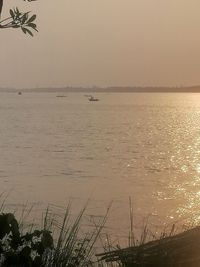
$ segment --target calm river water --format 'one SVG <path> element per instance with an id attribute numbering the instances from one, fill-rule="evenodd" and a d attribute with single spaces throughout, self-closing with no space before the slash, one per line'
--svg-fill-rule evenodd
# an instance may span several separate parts
<path id="1" fill-rule="evenodd" d="M 94 94 L 101 100 L 97 102 L 89 102 L 83 93 L 69 93 L 64 97 L 56 97 L 56 93 L 24 93 L 20 96 L 12 93 L 0 93 L 0 149 L 1 153 L 0 168 L 0 185 L 1 191 L 11 192 L 8 198 L 9 203 L 18 205 L 27 201 L 31 203 L 38 203 L 41 207 L 51 203 L 64 206 L 71 198 L 81 206 L 89 197 L 93 200 L 88 212 L 92 214 L 97 214 L 107 206 L 110 201 L 114 201 L 110 216 L 116 230 L 128 226 L 128 196 L 132 197 L 135 222 L 147 216 L 150 222 L 159 225 L 176 221 L 181 223 L 188 219 L 198 222 L 200 218 L 200 94 L 147 94 L 109 93 Z"/>

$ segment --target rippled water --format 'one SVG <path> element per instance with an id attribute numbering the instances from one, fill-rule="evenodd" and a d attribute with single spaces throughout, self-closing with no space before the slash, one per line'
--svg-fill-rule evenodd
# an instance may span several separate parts
<path id="1" fill-rule="evenodd" d="M 39 202 L 43 205 L 50 203 L 64 205 L 70 197 L 79 200 L 81 204 L 90 197 L 93 203 L 90 212 L 95 213 L 101 207 L 105 207 L 112 199 L 114 202 L 110 217 L 114 218 L 116 226 L 128 224 L 128 196 L 132 197 L 135 219 L 150 215 L 150 220 L 159 225 L 165 222 L 178 221 L 182 222 L 190 218 L 198 223 L 200 216 L 200 94 L 95 94 L 100 98 L 100 102 L 89 102 L 82 93 L 69 94 L 65 97 L 58 97 L 53 93 L 24 93 L 20 96 L 12 93 L 6 94 L 1 93 L 0 102 L 0 149 L 1 153 L 0 168 L 0 185 L 1 191 L 10 191 L 9 202 L 15 204 L 27 201 L 32 202 Z"/>

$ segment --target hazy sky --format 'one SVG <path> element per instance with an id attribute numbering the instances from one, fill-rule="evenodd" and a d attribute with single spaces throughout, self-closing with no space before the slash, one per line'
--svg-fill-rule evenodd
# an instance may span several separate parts
<path id="1" fill-rule="evenodd" d="M 37 20 L 39 31 L 34 38 L 27 37 L 18 30 L 0 30 L 0 87 L 8 86 L 17 87 L 63 86 L 68 85 L 75 86 L 146 85 L 181 85 L 200 84 L 200 0 L 55 0 L 40 0 L 36 2 L 27 4 L 21 0 L 6 0 L 3 15 L 5 17 L 10 7 L 18 6 L 23 10 L 31 10 L 37 13 Z"/>

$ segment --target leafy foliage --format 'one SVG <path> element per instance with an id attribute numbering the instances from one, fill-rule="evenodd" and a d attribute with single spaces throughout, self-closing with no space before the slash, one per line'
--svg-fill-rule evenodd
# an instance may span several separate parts
<path id="1" fill-rule="evenodd" d="M 85 206 L 75 218 L 71 219 L 70 204 L 69 204 L 65 211 L 64 217 L 55 215 L 47 209 L 44 219 L 44 224 L 41 230 L 31 228 L 28 232 L 24 233 L 15 217 L 12 213 L 0 213 L 0 267 L 95 267 L 94 262 L 92 258 L 95 252 L 94 246 L 105 224 L 110 207 L 107 210 L 106 215 L 99 220 L 92 229 L 84 231 L 82 226 L 82 221 L 86 206 Z"/>
<path id="2" fill-rule="evenodd" d="M 0 21 L 0 29 L 13 28 L 19 28 L 23 31 L 22 32 L 31 36 L 33 36 L 33 31 L 38 31 L 37 29 L 37 25 L 35 24 L 36 16 L 35 14 L 30 16 L 30 12 L 20 12 L 18 8 L 16 7 L 17 8 L 10 9 L 10 17 L 7 18 Z M 0 0 L 0 15 L 3 5 L 3 0 Z M 23 0 L 29 2 L 35 1 L 36 0 Z"/>
<path id="3" fill-rule="evenodd" d="M 44 253 L 49 250 L 53 250 L 53 239 L 50 231 L 44 230 L 36 230 L 32 233 L 27 233 L 24 235 L 20 235 L 18 223 L 13 214 L 9 213 L 5 214 L 0 214 L 0 256 L 1 254 L 0 266 L 8 267 L 11 266 L 28 266 L 33 267 L 42 266 L 43 258 Z"/>

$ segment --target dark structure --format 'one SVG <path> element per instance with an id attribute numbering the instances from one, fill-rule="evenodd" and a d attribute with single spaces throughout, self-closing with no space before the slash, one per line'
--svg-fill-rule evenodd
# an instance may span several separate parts
<path id="1" fill-rule="evenodd" d="M 110 252 L 99 254 L 100 260 L 103 260 L 107 262 L 118 262 L 122 265 L 119 266 L 130 267 L 200 267 L 200 226 L 176 235 L 163 238 L 159 240 L 152 241 L 142 245 L 123 249 L 115 250 Z"/>

